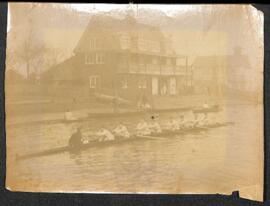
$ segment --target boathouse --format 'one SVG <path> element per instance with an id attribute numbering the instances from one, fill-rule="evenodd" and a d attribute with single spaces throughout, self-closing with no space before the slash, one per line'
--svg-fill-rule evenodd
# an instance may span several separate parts
<path id="1" fill-rule="evenodd" d="M 75 94 L 87 94 L 89 95 L 97 93 L 111 95 L 117 95 L 126 99 L 134 98 L 142 94 L 154 96 L 174 96 L 183 94 L 192 87 L 192 80 L 187 61 L 187 57 L 183 56 L 177 56 L 172 47 L 170 42 L 157 27 L 137 22 L 135 18 L 129 15 L 122 19 L 118 19 L 105 15 L 95 15 L 91 19 L 86 29 L 79 40 L 77 45 L 74 50 L 74 55 L 65 61 L 47 71 L 43 76 L 44 81 L 54 86 L 53 92 L 60 90 L 66 94 L 65 89 L 72 87 Z"/>

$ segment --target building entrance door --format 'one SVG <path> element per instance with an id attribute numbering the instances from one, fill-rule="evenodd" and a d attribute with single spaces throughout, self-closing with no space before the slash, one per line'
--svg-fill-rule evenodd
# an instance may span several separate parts
<path id="1" fill-rule="evenodd" d="M 158 85 L 158 78 L 156 77 L 152 77 L 152 95 L 158 95 L 159 88 Z"/>
<path id="2" fill-rule="evenodd" d="M 176 78 L 174 77 L 170 77 L 170 88 L 169 89 L 170 95 L 176 95 Z"/>

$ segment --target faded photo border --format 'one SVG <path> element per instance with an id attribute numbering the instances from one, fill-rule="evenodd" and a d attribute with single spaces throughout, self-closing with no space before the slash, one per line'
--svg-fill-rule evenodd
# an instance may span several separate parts
<path id="1" fill-rule="evenodd" d="M 142 195 L 92 194 L 58 194 L 54 193 L 50 194 L 46 193 L 11 192 L 5 189 L 6 157 L 5 120 L 5 111 L 4 102 L 5 98 L 4 93 L 5 56 L 6 42 L 7 14 L 8 3 L 0 3 L 0 67 L 1 95 L 0 99 L 1 107 L 1 114 L 0 116 L 1 126 L 0 130 L 1 134 L 0 146 L 1 154 L 1 176 L 1 184 L 0 205 L 82 205 L 88 204 L 91 205 L 178 205 L 176 204 L 190 205 L 262 205 L 262 203 L 239 198 L 237 192 L 236 192 L 229 196 L 225 195 Z M 269 26 L 270 20 L 270 5 L 254 5 L 257 9 L 261 10 L 264 14 L 264 66 L 264 126 L 265 158 L 264 183 L 264 205 L 270 202 L 270 153 L 269 143 L 270 141 L 269 132 L 270 128 L 269 123 L 270 113 L 269 109 L 270 91 L 269 92 L 270 84 L 269 82 L 270 78 L 269 61 L 270 63 L 270 47 L 269 42 L 270 30 Z"/>

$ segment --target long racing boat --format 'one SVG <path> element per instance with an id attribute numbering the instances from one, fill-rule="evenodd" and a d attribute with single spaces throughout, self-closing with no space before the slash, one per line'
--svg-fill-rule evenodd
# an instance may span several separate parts
<path id="1" fill-rule="evenodd" d="M 77 147 L 64 146 L 46 150 L 39 152 L 32 153 L 23 155 L 18 155 L 16 156 L 16 160 L 21 160 L 40 157 L 44 156 L 48 156 L 62 153 L 67 152 L 75 153 L 78 152 L 92 148 L 100 148 L 107 147 L 115 145 L 130 143 L 137 141 L 156 140 L 160 139 L 164 139 L 168 137 L 193 133 L 197 133 L 200 132 L 205 131 L 212 128 L 222 127 L 234 124 L 233 122 L 225 122 L 227 123 L 222 123 L 218 124 L 205 126 L 201 127 L 197 126 L 198 127 L 184 128 L 174 131 L 168 130 L 164 130 L 160 133 L 153 133 L 149 135 L 134 135 L 129 138 L 117 138 L 116 136 L 115 140 L 107 141 L 102 141 L 94 140 L 84 143 Z"/>

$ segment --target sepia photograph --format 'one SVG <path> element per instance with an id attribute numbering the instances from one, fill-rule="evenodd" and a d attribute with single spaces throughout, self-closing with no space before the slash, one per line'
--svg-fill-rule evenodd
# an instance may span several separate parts
<path id="1" fill-rule="evenodd" d="M 218 5 L 100 4 L 28 3 L 8 3 L 8 16 L 5 83 L 6 141 L 7 155 L 6 188 L 11 191 L 42 192 L 176 194 L 230 194 L 237 190 L 242 198 L 263 201 L 264 150 L 263 133 L 263 62 L 264 58 L 263 25 L 263 13 L 249 4 L 229 5 Z"/>

